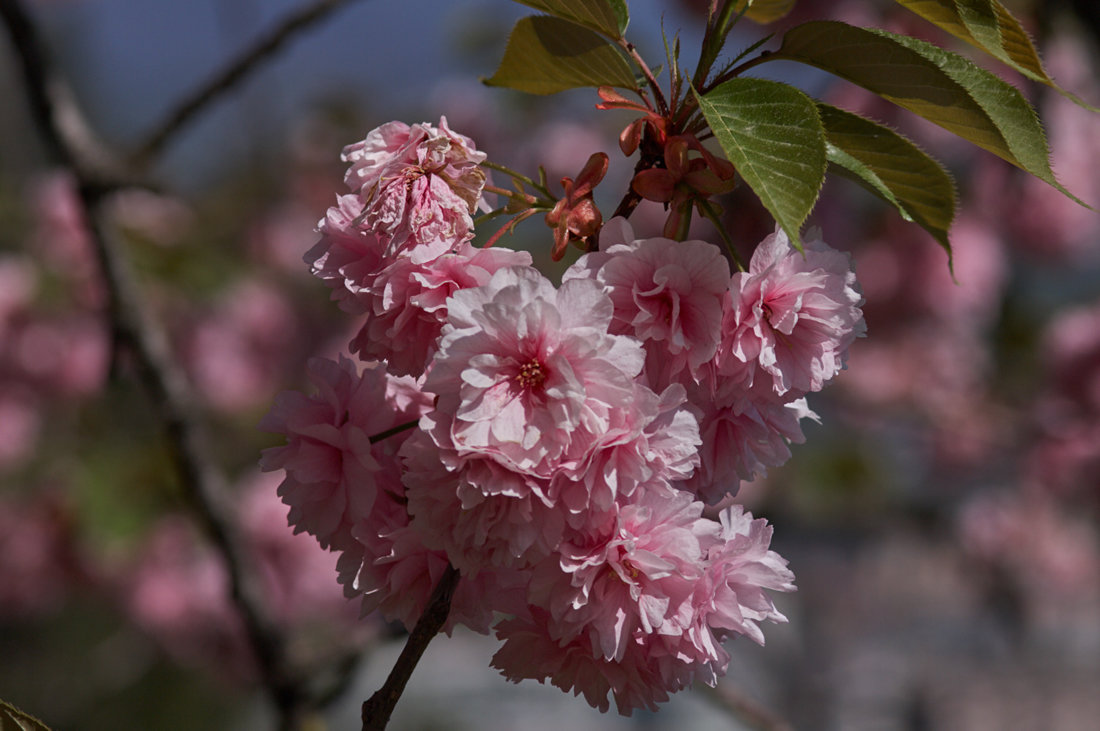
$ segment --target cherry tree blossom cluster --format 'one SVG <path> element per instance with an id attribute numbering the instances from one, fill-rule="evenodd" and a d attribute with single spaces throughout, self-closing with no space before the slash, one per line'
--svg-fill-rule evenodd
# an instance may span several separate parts
<path id="1" fill-rule="evenodd" d="M 314 273 L 328 284 L 341 308 L 363 319 L 346 358 L 310 362 L 313 393 L 284 392 L 261 427 L 286 436 L 286 444 L 264 451 L 262 467 L 286 473 L 278 490 L 293 526 L 339 554 L 338 577 L 348 597 L 361 597 L 362 609 L 413 627 L 449 565 L 461 573 L 444 630 L 462 624 L 503 641 L 492 663 L 509 679 L 547 681 L 607 711 L 611 694 L 620 712 L 652 707 L 697 680 L 713 685 L 730 662 L 722 640 L 741 634 L 763 644 L 762 622 L 786 622 L 769 593 L 794 590 L 794 577 L 785 560 L 769 548 L 773 528 L 732 502 L 739 484 L 790 458 L 789 444 L 803 441 L 802 419 L 815 417 L 804 397 L 828 384 L 844 366 L 847 348 L 864 330 L 860 294 L 847 258 L 811 233 L 798 252 L 779 229 L 758 245 L 746 270 L 733 272 L 723 250 L 708 241 L 636 237 L 626 219 L 586 216 L 583 240 L 590 250 L 571 264 L 558 287 L 536 268 L 526 252 L 473 246 L 475 212 L 490 209 L 483 198 L 486 155 L 441 119 L 438 125 L 387 123 L 344 150 L 347 190 L 319 223 L 320 240 L 305 256 Z M 556 254 L 565 247 L 560 228 L 577 190 L 547 216 Z M 600 182 L 607 159 L 594 156 L 584 187 Z"/>

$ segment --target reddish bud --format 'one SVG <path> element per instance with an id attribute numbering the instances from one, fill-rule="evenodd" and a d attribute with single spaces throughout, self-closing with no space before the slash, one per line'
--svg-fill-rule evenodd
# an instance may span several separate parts
<path id="1" fill-rule="evenodd" d="M 643 118 L 639 118 L 630 123 L 627 127 L 623 129 L 619 136 L 619 146 L 624 155 L 628 157 L 632 155 L 639 147 L 643 130 L 646 120 Z"/>
<path id="2" fill-rule="evenodd" d="M 555 262 L 563 257 L 566 247 L 570 241 L 586 243 L 590 237 L 597 233 L 602 225 L 602 215 L 592 199 L 594 189 L 606 174 L 610 160 L 605 153 L 599 152 L 591 156 L 576 179 L 565 177 L 561 180 L 564 191 L 563 196 L 545 218 L 547 225 L 554 228 L 554 245 L 550 256 Z"/>

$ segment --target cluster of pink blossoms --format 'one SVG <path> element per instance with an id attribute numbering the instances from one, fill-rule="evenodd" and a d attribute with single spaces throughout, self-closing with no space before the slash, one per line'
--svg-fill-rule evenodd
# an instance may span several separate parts
<path id="1" fill-rule="evenodd" d="M 803 396 L 824 386 L 843 366 L 847 347 L 864 330 L 859 297 L 847 258 L 812 236 L 803 256 L 779 232 L 760 244 L 747 271 L 732 275 L 722 252 L 710 242 L 636 238 L 623 218 L 603 225 L 599 251 L 581 256 L 556 287 L 520 252 L 472 247 L 473 214 L 481 204 L 484 154 L 440 120 L 439 126 L 388 123 L 344 151 L 349 189 L 319 224 L 321 239 L 306 258 L 345 309 L 366 317 L 350 348 L 363 362 L 314 360 L 309 369 L 317 394 L 283 393 L 261 426 L 289 441 L 264 453 L 263 468 L 286 471 L 278 493 L 290 508 L 289 523 L 341 554 L 337 571 L 347 594 L 412 628 L 449 563 L 461 573 L 445 630 L 464 624 L 504 642 L 492 663 L 509 679 L 548 681 L 606 711 L 609 691 L 622 714 L 657 703 L 698 679 L 713 685 L 729 663 L 721 640 L 740 633 L 763 643 L 760 621 L 786 621 L 765 590 L 793 591 L 793 573 L 769 546 L 772 528 L 728 501 L 740 482 L 788 459 L 790 442 L 803 441 L 800 419 L 813 416 Z M 720 503 L 717 521 L 703 516 L 704 506 Z"/>

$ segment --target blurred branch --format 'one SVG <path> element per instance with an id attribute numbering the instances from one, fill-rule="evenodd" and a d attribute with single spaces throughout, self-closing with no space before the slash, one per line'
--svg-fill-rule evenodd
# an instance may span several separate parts
<path id="1" fill-rule="evenodd" d="M 227 91 L 244 78 L 262 62 L 275 53 L 292 37 L 346 4 L 349 0 L 317 0 L 312 4 L 301 8 L 284 19 L 280 25 L 273 29 L 243 53 L 206 84 L 181 102 L 136 150 L 132 157 L 133 163 L 140 168 L 145 166 L 162 151 L 174 135 L 209 104 Z"/>
<path id="2" fill-rule="evenodd" d="M 25 90 L 32 115 L 53 156 L 73 173 L 107 294 L 107 310 L 116 349 L 131 355 L 140 381 L 148 391 L 171 448 L 175 469 L 204 527 L 226 562 L 230 579 L 232 598 L 241 616 L 257 660 L 263 683 L 278 708 L 283 729 L 296 728 L 306 705 L 303 680 L 291 672 L 282 635 L 266 615 L 259 592 L 246 571 L 242 541 L 232 520 L 233 510 L 227 501 L 226 480 L 212 460 L 207 439 L 192 406 L 197 403 L 181 369 L 176 364 L 163 331 L 148 318 L 137 283 L 107 221 L 103 202 L 119 183 L 112 183 L 111 155 L 92 135 L 66 85 L 52 67 L 32 21 L 19 0 L 0 0 L 0 13 L 21 64 Z"/>
<path id="3" fill-rule="evenodd" d="M 772 711 L 727 683 L 720 683 L 714 687 L 704 686 L 708 696 L 718 705 L 727 711 L 744 724 L 759 731 L 792 731 L 793 727 Z"/>
<path id="4" fill-rule="evenodd" d="M 48 151 L 60 164 L 74 170 L 82 180 L 95 180 L 100 186 L 125 185 L 124 165 L 95 134 L 87 123 L 67 82 L 52 70 L 30 17 L 18 0 L 0 0 L 0 16 L 7 28 L 15 51 L 20 61 L 20 68 L 31 114 L 48 147 Z"/>

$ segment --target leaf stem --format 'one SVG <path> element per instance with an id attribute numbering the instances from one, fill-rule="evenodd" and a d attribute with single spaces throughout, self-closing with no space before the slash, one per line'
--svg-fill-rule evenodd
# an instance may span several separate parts
<path id="1" fill-rule="evenodd" d="M 766 51 L 761 51 L 760 55 L 748 60 L 732 69 L 729 70 L 719 76 L 707 87 L 707 91 L 730 79 L 735 78 L 750 69 L 765 62 L 780 59 L 779 52 Z"/>
<path id="2" fill-rule="evenodd" d="M 372 445 L 389 437 L 417 427 L 419 423 L 419 419 L 415 419 L 398 425 L 382 432 L 373 435 L 369 437 L 369 443 Z"/>
<path id="3" fill-rule="evenodd" d="M 697 88 L 702 87 L 725 43 L 726 37 L 732 27 L 731 19 L 735 8 L 737 4 L 736 0 L 725 0 L 718 18 L 713 18 L 713 12 L 708 14 L 708 21 L 702 45 L 699 63 L 694 74 L 692 84 Z"/>
<path id="4" fill-rule="evenodd" d="M 668 116 L 669 112 L 669 108 L 664 95 L 653 73 L 647 64 L 637 51 L 634 45 L 624 38 L 619 40 L 618 44 L 625 50 L 641 71 L 652 91 L 657 105 L 658 111 L 661 116 Z"/>
<path id="5" fill-rule="evenodd" d="M 503 173 L 532 187 L 537 189 L 541 186 L 529 177 L 511 169 L 501 164 L 485 160 L 480 165 L 495 171 Z"/>
<path id="6" fill-rule="evenodd" d="M 727 231 L 720 221 L 711 201 L 704 199 L 698 199 L 696 202 L 699 209 L 703 216 L 711 222 L 717 230 L 738 270 L 743 272 L 748 270 L 746 266 L 737 252 L 733 242 Z"/>

